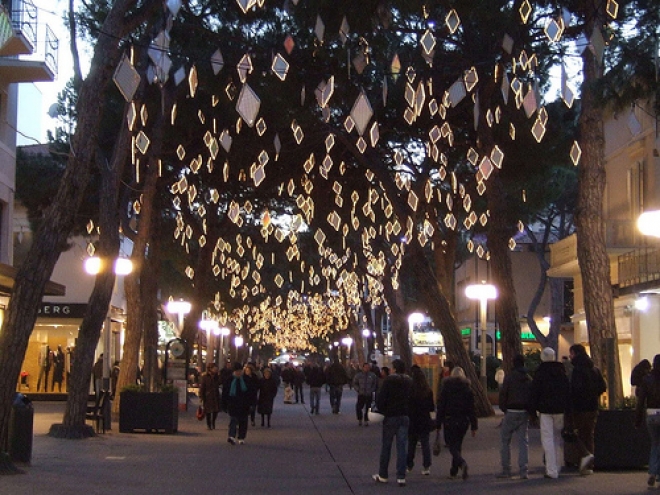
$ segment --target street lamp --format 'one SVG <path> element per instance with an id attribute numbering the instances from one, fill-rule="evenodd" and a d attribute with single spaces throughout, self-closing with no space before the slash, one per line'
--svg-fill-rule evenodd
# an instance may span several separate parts
<path id="1" fill-rule="evenodd" d="M 234 338 L 235 348 L 235 362 L 238 361 L 238 348 L 243 346 L 244 342 L 244 340 L 242 336 L 239 335 Z"/>
<path id="2" fill-rule="evenodd" d="M 351 355 L 351 346 L 353 342 L 353 339 L 348 336 L 343 338 L 341 342 L 347 347 L 347 354 L 348 360 L 350 363 Z"/>
<path id="3" fill-rule="evenodd" d="M 230 329 L 226 327 L 221 327 L 217 330 L 219 331 L 220 339 L 220 351 L 218 357 L 218 363 L 219 363 L 223 360 L 224 352 L 224 338 L 230 335 Z"/>
<path id="4" fill-rule="evenodd" d="M 178 315 L 178 331 L 180 336 L 183 330 L 184 316 L 191 311 L 191 303 L 181 299 L 177 301 L 173 300 L 168 301 L 166 308 L 167 312 Z"/>
<path id="5" fill-rule="evenodd" d="M 482 357 L 481 366 L 481 379 L 484 390 L 487 390 L 486 367 L 486 358 L 487 314 L 487 303 L 488 299 L 495 299 L 497 296 L 497 288 L 493 285 L 483 283 L 481 284 L 470 285 L 466 287 L 465 295 L 470 299 L 479 300 L 480 304 L 480 322 L 479 326 L 481 331 L 481 345 L 480 343 Z"/>
<path id="6" fill-rule="evenodd" d="M 637 224 L 638 228 L 643 235 L 647 236 L 660 237 L 660 210 L 653 210 L 644 212 L 638 217 Z"/>
<path id="7" fill-rule="evenodd" d="M 370 361 L 369 356 L 370 358 L 369 339 L 370 335 L 371 337 L 371 332 L 369 329 L 365 328 L 362 330 L 362 334 L 364 338 L 365 346 L 364 344 L 365 350 L 365 362 L 369 362 Z"/>
<path id="8" fill-rule="evenodd" d="M 207 351 L 206 362 L 207 366 L 211 362 L 215 361 L 215 339 L 212 340 L 212 334 L 215 338 L 219 333 L 219 324 L 216 320 L 212 319 L 207 319 L 205 314 L 203 318 L 199 323 L 199 327 L 207 332 Z M 209 359 L 209 350 L 211 351 L 210 356 L 211 361 Z"/>

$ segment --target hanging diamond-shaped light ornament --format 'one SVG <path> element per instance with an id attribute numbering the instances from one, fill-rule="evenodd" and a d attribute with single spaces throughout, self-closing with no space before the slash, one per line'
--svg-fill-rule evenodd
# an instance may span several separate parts
<path id="1" fill-rule="evenodd" d="M 527 23 L 532 12 L 532 7 L 529 2 L 528 0 L 524 0 L 522 4 L 519 9 L 519 14 L 523 23 L 525 24 Z"/>
<path id="2" fill-rule="evenodd" d="M 364 53 L 360 52 L 353 58 L 352 62 L 355 69 L 358 74 L 361 75 L 368 64 L 368 60 Z"/>
<path id="3" fill-rule="evenodd" d="M 322 44 L 324 40 L 325 26 L 325 25 L 320 16 L 321 15 L 317 15 L 317 18 L 314 32 L 319 42 Z"/>
<path id="4" fill-rule="evenodd" d="M 516 247 L 516 242 L 514 238 L 510 238 L 508 245 L 509 249 L 513 252 Z"/>
<path id="5" fill-rule="evenodd" d="M 619 6 L 617 1 L 615 0 L 608 0 L 606 7 L 606 11 L 609 16 L 613 19 L 616 19 L 618 15 L 618 10 Z"/>
<path id="6" fill-rule="evenodd" d="M 459 27 L 461 23 L 460 18 L 458 14 L 455 9 L 452 9 L 447 15 L 445 19 L 445 23 L 449 30 L 451 34 L 454 34 Z"/>
<path id="7" fill-rule="evenodd" d="M 300 145 L 304 137 L 304 132 L 303 132 L 301 127 L 299 126 L 295 120 L 294 120 L 291 125 L 292 131 L 297 144 Z"/>
<path id="8" fill-rule="evenodd" d="M 577 141 L 574 141 L 573 145 L 572 145 L 570 153 L 570 157 L 575 167 L 578 165 L 580 160 L 582 151 Z"/>
<path id="9" fill-rule="evenodd" d="M 135 128 L 135 124 L 137 120 L 137 114 L 135 102 L 131 102 L 131 103 L 127 112 L 127 117 L 128 129 L 132 132 Z"/>
<path id="10" fill-rule="evenodd" d="M 289 70 L 289 64 L 282 56 L 279 52 L 273 59 L 271 67 L 272 72 L 282 81 L 285 81 Z"/>
<path id="11" fill-rule="evenodd" d="M 483 176 L 484 180 L 488 180 L 493 170 L 493 166 L 491 160 L 487 157 L 483 157 L 479 166 L 479 170 Z"/>
<path id="12" fill-rule="evenodd" d="M 181 0 L 167 0 L 167 6 L 173 17 L 176 17 L 180 8 L 181 8 L 182 2 Z"/>
<path id="13" fill-rule="evenodd" d="M 490 158 L 492 162 L 497 168 L 501 169 L 504 156 L 504 155 L 503 151 L 498 147 L 500 146 L 495 145 L 495 146 L 491 152 L 490 157 Z"/>
<path id="14" fill-rule="evenodd" d="M 334 76 L 331 76 L 327 82 L 322 81 L 317 88 L 316 93 L 317 97 L 317 101 L 320 107 L 323 108 L 327 107 L 330 99 L 334 93 Z"/>
<path id="15" fill-rule="evenodd" d="M 379 140 L 379 127 L 378 122 L 374 122 L 371 127 L 370 132 L 370 138 L 371 146 L 374 147 L 376 146 Z"/>
<path id="16" fill-rule="evenodd" d="M 532 134 L 536 140 L 536 141 L 540 143 L 543 138 L 546 131 L 546 127 L 543 124 L 540 119 L 536 119 L 535 123 L 531 130 Z"/>
<path id="17" fill-rule="evenodd" d="M 420 40 L 420 43 L 423 49 L 426 54 L 430 54 L 435 47 L 436 41 L 435 37 L 428 28 Z"/>
<path id="18" fill-rule="evenodd" d="M 248 74 L 252 73 L 253 69 L 252 59 L 249 54 L 245 54 L 241 59 L 237 67 L 237 71 L 241 82 L 245 83 Z"/>
<path id="19" fill-rule="evenodd" d="M 249 127 L 253 127 L 258 114 L 261 102 L 259 98 L 254 92 L 249 85 L 244 84 L 242 88 L 237 102 L 236 109 L 239 114 Z"/>
<path id="20" fill-rule="evenodd" d="M 259 136 L 263 136 L 267 129 L 267 126 L 265 121 L 263 118 L 259 118 L 256 125 L 256 129 Z"/>
<path id="21" fill-rule="evenodd" d="M 395 54 L 392 60 L 390 67 L 390 72 L 393 79 L 395 81 L 397 80 L 401 72 L 401 63 L 398 54 Z"/>
<path id="22" fill-rule="evenodd" d="M 211 60 L 210 60 L 213 72 L 216 76 L 222 68 L 223 70 L 224 65 L 224 61 L 223 56 L 220 50 L 221 49 L 217 49 L 211 57 Z"/>
<path id="23" fill-rule="evenodd" d="M 194 64 L 191 68 L 188 78 L 190 94 L 190 95 L 193 99 L 195 96 L 198 85 L 198 79 L 197 70 L 195 65 Z"/>
<path id="24" fill-rule="evenodd" d="M 342 46 L 344 46 L 348 38 L 349 33 L 350 29 L 346 16 L 344 16 L 339 30 L 340 39 L 342 44 Z"/>
<path id="25" fill-rule="evenodd" d="M 449 106 L 455 107 L 464 99 L 467 94 L 465 85 L 463 79 L 459 79 L 454 82 L 448 91 L 448 98 Z"/>
<path id="26" fill-rule="evenodd" d="M 114 72 L 113 80 L 127 102 L 131 101 L 137 90 L 140 82 L 140 75 L 134 67 L 128 56 L 124 56 Z"/>
<path id="27" fill-rule="evenodd" d="M 288 55 L 292 54 L 291 53 L 295 47 L 295 42 L 292 36 L 291 35 L 287 35 L 283 44 L 284 47 Z"/>
<path id="28" fill-rule="evenodd" d="M 366 151 L 367 147 L 367 143 L 365 139 L 361 136 L 360 136 L 357 141 L 356 145 L 358 149 L 358 151 L 362 154 Z"/>
<path id="29" fill-rule="evenodd" d="M 355 124 L 359 135 L 362 136 L 369 122 L 373 115 L 373 111 L 370 103 L 363 89 L 355 102 L 351 111 L 350 115 Z"/>
<path id="30" fill-rule="evenodd" d="M 472 91 L 478 82 L 479 80 L 478 74 L 476 68 L 472 67 L 471 69 L 465 72 L 464 77 L 465 86 L 468 91 Z"/>
<path id="31" fill-rule="evenodd" d="M 150 144 L 150 141 L 146 134 L 142 131 L 140 131 L 136 138 L 135 143 L 135 144 L 137 148 L 142 154 L 146 154 Z"/>
<path id="32" fill-rule="evenodd" d="M 554 19 L 550 19 L 544 29 L 544 33 L 550 42 L 557 42 L 561 39 L 563 32 L 563 27 L 560 23 L 563 21 L 558 22 Z"/>
<path id="33" fill-rule="evenodd" d="M 236 0 L 243 13 L 244 14 L 245 14 L 255 5 L 257 0 Z"/>

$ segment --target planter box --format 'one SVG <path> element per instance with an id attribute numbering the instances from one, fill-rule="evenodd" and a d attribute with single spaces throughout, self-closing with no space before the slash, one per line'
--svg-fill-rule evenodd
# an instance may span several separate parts
<path id="1" fill-rule="evenodd" d="M 128 433 L 137 431 L 154 432 L 162 431 L 169 434 L 177 432 L 178 426 L 178 392 L 145 392 L 125 391 L 120 393 L 119 432 Z"/>
<path id="2" fill-rule="evenodd" d="M 595 468 L 600 469 L 643 469 L 648 465 L 650 450 L 650 440 L 648 431 L 645 425 L 639 428 L 634 427 L 635 410 L 631 409 L 621 410 L 603 410 L 599 411 L 595 432 Z"/>

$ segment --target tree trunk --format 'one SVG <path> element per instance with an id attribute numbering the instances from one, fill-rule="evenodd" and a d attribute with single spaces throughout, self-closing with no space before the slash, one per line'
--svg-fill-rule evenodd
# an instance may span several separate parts
<path id="1" fill-rule="evenodd" d="M 511 370 L 514 356 L 521 353 L 522 347 L 520 332 L 519 314 L 513 277 L 509 246 L 509 242 L 512 233 L 507 211 L 507 197 L 500 176 L 496 174 L 489 180 L 487 189 L 489 209 L 491 213 L 488 225 L 488 246 L 490 254 L 490 265 L 492 272 L 493 283 L 498 289 L 497 299 L 495 301 L 495 312 L 501 335 L 501 346 L 503 358 L 503 367 L 506 372 Z M 485 348 L 481 353 L 485 353 Z"/>
<path id="2" fill-rule="evenodd" d="M 409 328 L 405 311 L 403 304 L 401 290 L 393 290 L 391 277 L 385 277 L 383 282 L 384 294 L 390 309 L 391 327 L 391 331 L 393 339 L 393 354 L 398 354 L 400 358 L 405 364 L 408 370 L 412 365 L 412 350 L 409 335 Z"/>
<path id="3" fill-rule="evenodd" d="M 144 381 L 149 392 L 156 391 L 162 380 L 158 359 L 158 307 L 159 303 L 158 296 L 158 284 L 161 261 L 160 243 L 155 240 L 159 238 L 158 232 L 154 232 L 150 246 L 149 255 L 145 261 L 147 269 L 141 276 L 141 298 L 143 303 L 144 319 L 143 353 L 144 363 Z M 156 230 L 158 224 L 156 219 Z"/>
<path id="4" fill-rule="evenodd" d="M 468 354 L 463 343 L 460 331 L 447 300 L 428 267 L 428 263 L 421 247 L 414 243 L 410 243 L 404 261 L 416 281 L 419 299 L 425 306 L 434 323 L 439 327 L 446 347 L 448 359 L 452 360 L 457 366 L 461 366 L 464 370 L 471 383 L 472 388 L 475 394 L 475 403 L 477 414 L 482 417 L 494 414 L 493 408 L 488 400 L 486 393 L 479 379 L 477 371 Z"/>
<path id="5" fill-rule="evenodd" d="M 608 382 L 611 407 L 623 398 L 623 392 L 618 342 L 615 324 L 609 258 L 607 254 L 603 213 L 603 198 L 606 181 L 604 161 L 604 136 L 602 111 L 595 101 L 594 86 L 602 74 L 602 61 L 596 59 L 592 50 L 588 48 L 583 51 L 582 58 L 583 64 L 582 105 L 579 123 L 582 155 L 579 165 L 578 184 L 578 205 L 576 211 L 577 251 L 582 280 L 584 305 L 591 352 L 595 365 L 601 369 Z M 600 28 L 605 18 L 604 5 L 594 0 L 584 0 L 585 12 L 593 12 L 594 16 L 589 16 L 584 32 L 592 33 L 595 26 Z M 608 356 L 606 345 L 611 345 L 613 356 Z M 607 365 L 610 358 L 612 366 Z"/>
<path id="6" fill-rule="evenodd" d="M 57 194 L 45 215 L 32 247 L 17 274 L 14 287 L 0 334 L 0 447 L 6 445 L 12 400 L 23 360 L 27 349 L 28 341 L 37 317 L 37 312 L 47 282 L 74 226 L 75 218 L 89 182 L 90 168 L 95 150 L 103 102 L 102 94 L 111 78 L 121 57 L 120 43 L 127 30 L 135 26 L 124 21 L 125 14 L 137 4 L 136 0 L 116 0 L 102 27 L 102 35 L 96 45 L 89 75 L 82 86 L 77 106 L 78 123 L 71 147 L 72 151 Z M 0 474 L 14 471 L 6 462 L 1 462 Z"/>

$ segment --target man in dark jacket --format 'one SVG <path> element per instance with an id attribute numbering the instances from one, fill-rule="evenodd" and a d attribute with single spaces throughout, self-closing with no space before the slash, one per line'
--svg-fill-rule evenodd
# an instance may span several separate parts
<path id="1" fill-rule="evenodd" d="M 586 352 L 585 347 L 580 344 L 575 344 L 569 348 L 569 353 L 573 367 L 570 379 L 569 412 L 567 418 L 570 423 L 577 431 L 578 439 L 578 446 L 581 452 L 580 471 L 582 475 L 592 474 L 594 459 L 594 433 L 597 419 L 600 397 L 606 390 L 606 384 L 599 369 L 595 367 L 593 362 Z"/>
<path id="2" fill-rule="evenodd" d="M 364 417 L 365 426 L 369 425 L 368 411 L 373 400 L 373 395 L 376 391 L 378 382 L 377 376 L 371 370 L 371 365 L 365 361 L 362 367 L 362 371 L 358 372 L 353 379 L 352 385 L 358 394 L 356 405 L 356 415 L 360 426 L 362 426 Z"/>
<path id="3" fill-rule="evenodd" d="M 324 371 L 318 363 L 314 363 L 310 368 L 308 373 L 307 380 L 310 390 L 310 398 L 311 414 L 319 414 L 321 388 L 326 382 Z"/>
<path id="4" fill-rule="evenodd" d="M 396 437 L 397 460 L 396 469 L 396 478 L 399 486 L 406 486 L 406 472 L 408 431 L 409 423 L 408 408 L 412 387 L 412 379 L 405 374 L 405 364 L 401 359 L 395 359 L 392 364 L 394 372 L 385 379 L 376 399 L 377 411 L 384 415 L 381 449 L 379 467 L 379 472 L 371 477 L 378 483 L 388 483 L 388 471 L 393 439 Z"/>
<path id="5" fill-rule="evenodd" d="M 338 359 L 335 359 L 328 369 L 326 375 L 326 381 L 329 387 L 329 393 L 330 403 L 333 414 L 339 414 L 344 385 L 349 382 L 348 375 L 343 365 L 339 361 Z"/>
<path id="6" fill-rule="evenodd" d="M 518 438 L 518 460 L 520 479 L 528 479 L 528 420 L 531 401 L 531 388 L 532 380 L 525 368 L 524 356 L 516 355 L 513 360 L 513 370 L 505 376 L 499 394 L 499 407 L 505 414 L 501 427 L 501 451 L 500 449 L 502 472 L 496 477 L 501 478 L 511 478 L 511 458 L 510 445 L 514 432 Z"/>
<path id="7" fill-rule="evenodd" d="M 564 366 L 555 360 L 555 351 L 548 347 L 542 350 L 541 355 L 542 361 L 535 374 L 532 384 L 531 411 L 538 411 L 540 415 L 541 440 L 545 456 L 546 472 L 544 477 L 555 479 L 559 477 L 561 461 L 561 432 L 564 426 L 564 414 L 567 408 L 569 385 Z"/>

